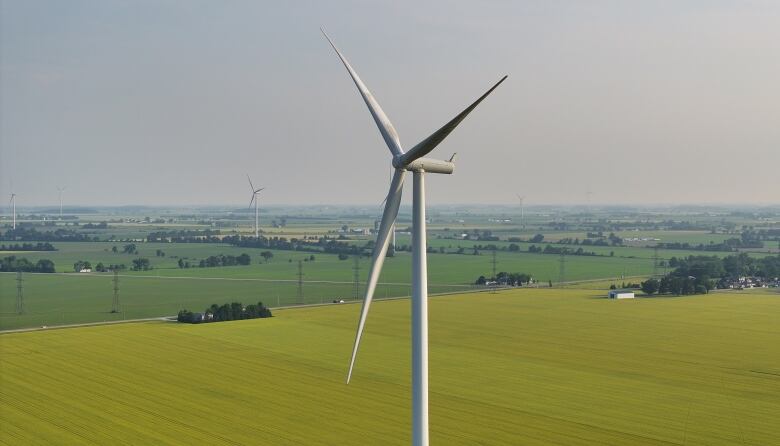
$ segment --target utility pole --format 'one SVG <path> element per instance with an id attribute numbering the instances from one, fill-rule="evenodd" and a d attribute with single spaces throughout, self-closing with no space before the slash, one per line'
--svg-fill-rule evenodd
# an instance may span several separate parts
<path id="1" fill-rule="evenodd" d="M 303 263 L 300 259 L 298 262 L 298 283 L 297 296 L 299 305 L 304 303 L 303 282 Z"/>
<path id="2" fill-rule="evenodd" d="M 112 308 L 111 313 L 120 313 L 119 290 L 119 281 L 118 270 L 114 268 L 113 273 L 113 295 Z"/>
<path id="3" fill-rule="evenodd" d="M 354 265 L 353 269 L 354 273 L 354 299 L 357 300 L 360 298 L 360 255 L 356 255 L 354 258 Z"/>
<path id="4" fill-rule="evenodd" d="M 560 253 L 559 262 L 559 283 L 562 287 L 565 281 L 565 248 L 562 248 Z"/>
<path id="5" fill-rule="evenodd" d="M 16 282 L 17 280 L 17 287 L 16 310 L 19 315 L 24 314 L 23 290 L 23 283 L 22 272 L 20 269 L 17 273 Z"/>

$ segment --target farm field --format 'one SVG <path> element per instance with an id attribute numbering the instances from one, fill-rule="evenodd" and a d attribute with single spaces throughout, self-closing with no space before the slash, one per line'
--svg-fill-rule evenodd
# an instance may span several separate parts
<path id="1" fill-rule="evenodd" d="M 183 308 L 200 311 L 213 303 L 236 301 L 247 303 L 261 301 L 273 307 L 303 303 L 320 303 L 340 299 L 355 299 L 353 260 L 341 260 L 333 254 L 316 254 L 314 262 L 304 262 L 304 298 L 298 299 L 297 274 L 297 261 L 311 254 L 292 251 L 272 251 L 275 257 L 268 263 L 257 263 L 260 250 L 209 244 L 139 244 L 140 255 L 151 253 L 160 246 L 169 256 L 175 253 L 182 257 L 199 258 L 222 253 L 236 255 L 247 251 L 253 258 L 252 266 L 180 269 L 170 257 L 150 257 L 156 269 L 149 271 L 123 271 L 120 275 L 121 313 L 110 313 L 113 289 L 112 273 L 23 274 L 24 315 L 15 314 L 16 278 L 15 273 L 0 273 L 0 329 L 5 329 L 174 315 Z M 470 290 L 478 276 L 491 274 L 491 255 L 457 255 L 429 253 L 429 292 L 436 293 Z M 609 257 L 569 256 L 566 265 L 566 280 L 578 280 L 652 274 L 652 262 L 645 259 L 628 259 Z M 557 284 L 559 273 L 559 257 L 554 255 L 500 252 L 497 256 L 497 271 L 528 272 L 545 284 L 550 280 Z M 22 254 L 29 259 L 53 258 L 61 271 L 80 258 L 107 263 L 129 263 L 134 256 L 104 252 L 100 247 L 103 243 L 59 243 L 61 251 Z M 386 260 L 376 297 L 409 296 L 411 254 L 401 252 Z M 361 258 L 360 289 L 361 296 L 368 271 L 369 257 Z"/>
<path id="2" fill-rule="evenodd" d="M 601 291 L 537 289 L 431 298 L 430 306 L 431 443 L 459 445 L 483 444 L 500 445 L 533 444 L 589 445 L 596 444 L 779 445 L 780 441 L 780 294 L 767 292 L 721 293 L 690 297 L 609 301 Z M 213 444 L 324 445 L 407 444 L 410 437 L 409 301 L 378 301 L 370 315 L 353 383 L 343 384 L 359 306 L 346 305 L 276 311 L 272 319 L 198 325 L 154 322 L 0 335 L 3 356 L 0 413 L 3 430 L 1 444 Z"/>

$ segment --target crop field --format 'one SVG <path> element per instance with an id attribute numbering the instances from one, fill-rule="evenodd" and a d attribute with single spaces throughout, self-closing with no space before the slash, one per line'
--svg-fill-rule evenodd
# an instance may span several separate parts
<path id="1" fill-rule="evenodd" d="M 597 291 L 537 289 L 440 297 L 430 301 L 431 443 L 452 445 L 593 444 L 779 445 L 780 438 L 780 294 L 767 292 L 721 293 L 691 297 L 610 301 Z M 408 444 L 410 436 L 409 300 L 378 301 L 370 316 L 353 383 L 343 384 L 359 306 L 348 305 L 280 310 L 270 319 L 196 325 L 156 322 L 42 331 L 1 335 L 0 444 L 196 444 L 329 445 Z"/>

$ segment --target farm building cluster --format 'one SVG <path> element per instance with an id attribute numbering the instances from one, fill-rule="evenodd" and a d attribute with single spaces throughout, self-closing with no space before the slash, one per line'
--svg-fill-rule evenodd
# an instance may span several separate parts
<path id="1" fill-rule="evenodd" d="M 738 278 L 726 279 L 722 279 L 718 284 L 718 288 L 725 289 L 742 289 L 765 288 L 771 288 L 780 287 L 780 278 L 777 277 L 773 278 L 768 278 L 743 276 Z"/>

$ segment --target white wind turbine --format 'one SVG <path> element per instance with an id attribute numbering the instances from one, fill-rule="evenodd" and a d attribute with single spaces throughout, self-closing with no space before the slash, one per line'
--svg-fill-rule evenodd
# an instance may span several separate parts
<path id="1" fill-rule="evenodd" d="M 259 220 L 258 201 L 257 197 L 260 191 L 264 190 L 266 188 L 261 188 L 255 189 L 248 174 L 247 173 L 247 178 L 249 182 L 252 192 L 252 196 L 249 205 L 250 210 L 254 201 L 255 209 L 255 223 L 254 227 L 255 231 L 255 237 L 259 239 Z"/>
<path id="2" fill-rule="evenodd" d="M 65 187 L 59 187 L 58 185 L 57 189 L 59 193 L 59 197 L 60 215 L 60 220 L 62 220 L 63 216 L 63 191 L 67 188 Z"/>
<path id="3" fill-rule="evenodd" d="M 346 382 L 350 381 L 366 319 L 390 240 L 390 233 L 398 212 L 406 171 L 413 172 L 413 253 L 412 276 L 412 336 L 413 446 L 425 446 L 429 445 L 428 412 L 428 354 L 426 229 L 424 173 L 450 174 L 454 171 L 453 157 L 448 161 L 423 158 L 445 139 L 466 116 L 506 78 L 505 76 L 467 108 L 438 130 L 405 153 L 402 148 L 397 132 L 374 97 L 324 31 L 326 37 L 346 68 L 358 89 L 391 153 L 394 172 L 387 197 L 373 256 Z"/>
<path id="4" fill-rule="evenodd" d="M 525 227 L 524 226 L 524 206 L 523 208 L 525 196 L 521 196 L 520 194 L 516 194 L 519 200 L 520 206 L 520 220 L 521 226 Z"/>
<path id="5" fill-rule="evenodd" d="M 16 194 L 12 192 L 11 194 L 10 203 L 12 207 L 12 211 L 13 219 L 12 229 L 16 229 Z"/>

